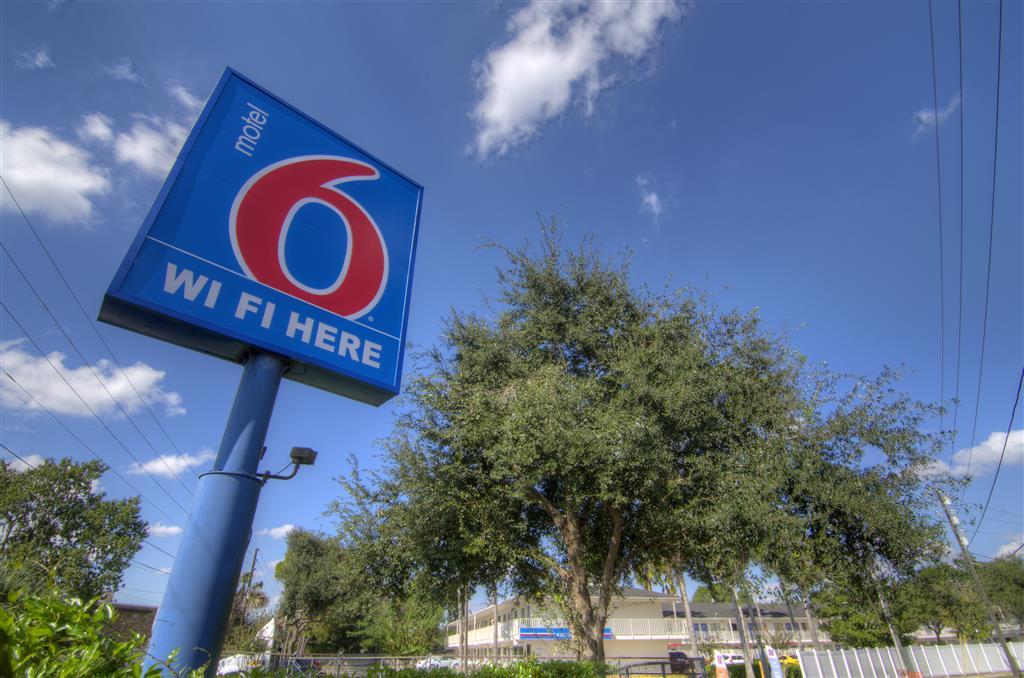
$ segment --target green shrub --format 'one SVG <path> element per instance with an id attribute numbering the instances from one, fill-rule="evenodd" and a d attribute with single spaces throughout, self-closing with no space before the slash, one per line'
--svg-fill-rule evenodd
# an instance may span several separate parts
<path id="1" fill-rule="evenodd" d="M 141 665 L 145 640 L 140 634 L 117 629 L 115 611 L 111 605 L 96 599 L 88 601 L 65 597 L 55 591 L 33 594 L 20 591 L 11 592 L 0 606 L 0 675 L 15 675 L 30 678 L 80 678 L 96 676 L 115 678 L 156 678 L 164 675 L 159 665 L 143 670 Z M 111 637 L 110 629 L 121 632 L 122 638 Z"/>
<path id="2" fill-rule="evenodd" d="M 745 670 L 745 666 L 742 664 L 732 664 L 727 666 L 728 673 L 730 678 L 745 678 L 746 675 Z M 760 664 L 755 661 L 753 665 L 754 674 L 755 678 L 761 678 Z"/>
<path id="3" fill-rule="evenodd" d="M 538 661 L 534 659 L 527 659 L 506 665 L 484 665 L 470 670 L 469 674 L 475 678 L 602 678 L 609 673 L 608 667 L 600 663 L 563 661 Z M 398 670 L 382 667 L 368 670 L 368 678 L 456 678 L 462 675 L 447 669 L 437 669 L 426 671 L 411 669 L 402 669 Z"/>
<path id="4" fill-rule="evenodd" d="M 741 664 L 736 665 L 730 665 L 727 667 L 730 678 L 745 678 L 745 667 Z M 799 666 L 794 665 L 789 666 L 783 666 L 783 673 L 786 678 L 803 678 Z M 754 662 L 753 666 L 755 677 L 761 678 L 760 666 L 758 662 Z M 709 667 L 709 674 L 713 675 L 713 667 Z M 772 675 L 769 669 L 768 676 Z"/>
<path id="5" fill-rule="evenodd" d="M 367 678 L 461 678 L 461 674 L 446 668 L 437 668 L 428 670 L 424 670 L 411 668 L 395 669 L 386 667 L 370 667 L 367 671 Z"/>

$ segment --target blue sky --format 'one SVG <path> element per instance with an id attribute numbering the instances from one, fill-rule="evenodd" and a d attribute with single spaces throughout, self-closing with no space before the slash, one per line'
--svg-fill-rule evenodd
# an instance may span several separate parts
<path id="1" fill-rule="evenodd" d="M 941 133 L 945 298 L 944 395 L 951 399 L 955 383 L 960 225 L 960 113 L 965 112 L 963 331 L 955 470 L 971 455 L 976 476 L 965 497 L 976 506 L 988 493 L 1024 358 L 1024 200 L 1021 2 L 1004 4 L 1001 118 L 987 338 L 974 438 L 991 198 L 998 4 L 981 0 L 964 4 L 964 96 L 959 91 L 956 3 L 934 4 L 939 111 L 933 116 L 927 3 L 661 3 L 577 6 L 510 3 L 3 3 L 0 7 L 1 172 L 91 315 L 157 192 L 183 138 L 224 67 L 230 65 L 426 186 L 409 330 L 413 346 L 432 346 L 450 308 L 485 311 L 501 255 L 480 244 L 537 238 L 537 215 L 564 218 L 570 241 L 592 232 L 608 252 L 632 250 L 636 283 L 707 286 L 723 307 L 759 308 L 770 328 L 790 333 L 796 348 L 838 370 L 867 374 L 901 363 L 912 369 L 902 385 L 916 398 L 940 398 L 939 234 L 934 123 Z M 4 258 L 1 299 L 143 464 L 163 454 L 190 490 L 196 479 L 181 463 L 179 451 L 201 468 L 216 448 L 240 373 L 238 366 L 104 325 L 100 330 L 176 444 L 169 444 L 97 341 L 4 191 L 0 211 L 2 239 L 89 362 L 155 447 L 151 449 L 117 409 Z M 264 490 L 254 529 L 263 572 L 283 556 L 286 527 L 332 528 L 322 514 L 351 453 L 372 467 L 376 440 L 390 431 L 396 406 L 370 407 L 285 381 L 268 435 L 267 467 L 282 467 L 293 444 L 320 450 L 317 466 Z M 181 525 L 185 516 L 71 394 L 5 312 L 0 323 L 4 367 L 87 443 Z M 986 557 L 1019 544 L 1024 530 L 1024 429 L 1019 411 L 989 514 L 972 549 Z M 23 456 L 87 458 L 89 454 L 3 378 L 2 442 Z M 167 578 L 137 566 L 129 571 L 120 601 L 156 604 Z M 179 538 L 170 520 L 146 504 L 152 543 L 173 554 Z M 187 508 L 191 497 L 158 460 L 149 470 Z M 171 558 L 147 544 L 137 560 L 158 568 L 169 567 Z M 109 472 L 101 485 L 113 497 L 131 492 Z"/>

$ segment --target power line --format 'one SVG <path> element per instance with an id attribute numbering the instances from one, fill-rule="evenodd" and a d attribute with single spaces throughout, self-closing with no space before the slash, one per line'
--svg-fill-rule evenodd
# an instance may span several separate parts
<path id="1" fill-rule="evenodd" d="M 78 399 L 127 454 L 135 461 L 138 466 L 171 500 L 177 506 L 188 515 L 190 514 L 157 479 L 148 471 L 142 463 L 131 451 L 128 447 L 98 415 L 64 375 L 56 366 L 5 303 L 0 300 L 0 308 L 6 311 L 21 331 L 48 363 Z"/>
<path id="2" fill-rule="evenodd" d="M 974 418 L 970 443 L 971 447 L 966 471 L 969 476 L 975 442 L 981 391 L 986 339 L 991 279 L 995 208 L 997 184 L 999 125 L 1001 90 L 1001 69 L 1003 14 L 1003 0 L 999 0 L 999 19 L 997 49 L 996 97 L 992 176 L 992 185 L 990 209 L 990 220 L 985 297 L 983 319 L 983 327 L 976 396 Z"/>
<path id="3" fill-rule="evenodd" d="M 11 449 L 2 443 L 0 443 L 0 448 L 1 448 L 9 453 L 24 464 L 30 469 L 34 469 L 37 467 L 22 457 Z"/>
<path id="4" fill-rule="evenodd" d="M 156 573 L 168 577 L 169 573 L 163 571 L 163 570 L 141 562 L 133 559 L 132 563 L 152 571 Z"/>
<path id="5" fill-rule="evenodd" d="M 176 556 L 153 543 L 149 541 L 144 539 L 143 543 L 168 556 L 173 560 Z"/>
<path id="6" fill-rule="evenodd" d="M 1021 544 L 1021 545 L 1016 548 L 1013 552 L 1009 554 L 1009 558 L 1014 556 L 1024 548 L 1024 543 Z"/>
<path id="7" fill-rule="evenodd" d="M 198 477 L 195 471 L 187 461 L 185 456 L 156 416 L 145 399 L 141 394 L 125 369 L 118 360 L 112 349 L 99 331 L 95 323 L 59 267 L 36 229 L 2 176 L 0 174 L 0 180 L 11 197 L 13 202 L 42 250 L 90 327 L 101 343 L 154 422 L 193 475 Z"/>
<path id="8" fill-rule="evenodd" d="M 147 444 L 164 466 L 185 490 L 192 497 L 192 492 L 170 466 L 148 438 L 141 430 L 125 409 L 111 392 L 105 383 L 82 353 L 55 315 L 42 298 L 29 279 L 5 245 L 0 240 L 0 248 L 11 262 L 19 275 L 78 356 L 115 405 L 119 409 L 142 439 Z"/>
<path id="9" fill-rule="evenodd" d="M 964 253 L 964 224 L 965 202 L 964 180 L 965 112 L 964 63 L 962 0 L 957 0 L 958 26 L 959 86 L 960 103 L 959 108 L 960 127 L 959 131 L 960 151 L 959 186 L 960 192 L 959 205 L 960 209 L 959 222 L 959 261 L 958 276 L 959 280 L 955 380 L 954 417 L 951 429 L 953 433 L 950 438 L 950 466 L 952 466 L 955 449 L 960 392 L 963 309 Z"/>
<path id="10" fill-rule="evenodd" d="M 121 591 L 130 591 L 140 593 L 152 594 L 159 595 L 163 595 L 164 591 L 158 591 L 138 589 L 130 587 L 122 587 Z"/>
<path id="11" fill-rule="evenodd" d="M 935 54 L 935 41 L 933 21 L 933 1 L 929 0 L 928 9 L 931 52 L 931 64 L 933 91 L 933 120 L 935 144 L 937 182 L 939 262 L 940 324 L 940 403 L 944 402 L 945 355 L 944 340 L 945 321 L 944 316 L 944 256 L 941 164 L 937 86 L 937 76 Z M 943 414 L 940 413 L 940 432 L 943 427 Z"/>
<path id="12" fill-rule="evenodd" d="M 54 415 L 52 411 L 43 404 L 11 375 L 7 370 L 0 366 L 0 372 L 4 375 L 24 393 L 41 409 L 45 412 L 73 438 L 94 457 L 105 464 L 111 472 L 143 499 L 147 501 L 173 524 L 180 527 L 174 519 L 157 504 L 147 497 L 137 488 L 120 474 L 112 465 L 108 463 Z"/>
<path id="13" fill-rule="evenodd" d="M 983 521 L 988 510 L 1004 459 L 1007 445 L 1016 415 L 1017 407 L 1020 401 L 1021 389 L 1024 384 L 1024 368 L 1022 368 L 1021 374 L 1011 413 L 1010 421 L 1004 441 L 999 459 L 985 504 L 984 508 L 976 525 L 975 531 L 971 538 L 971 543 L 977 535 Z"/>

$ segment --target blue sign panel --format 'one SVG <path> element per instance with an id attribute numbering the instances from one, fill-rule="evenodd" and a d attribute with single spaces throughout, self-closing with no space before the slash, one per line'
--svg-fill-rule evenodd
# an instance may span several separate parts
<path id="1" fill-rule="evenodd" d="M 524 627 L 519 630 L 519 640 L 567 640 L 571 638 L 571 632 L 569 628 L 565 627 Z M 608 640 L 613 638 L 611 627 L 605 627 L 603 633 L 603 639 Z"/>
<path id="2" fill-rule="evenodd" d="M 293 361 L 285 377 L 377 405 L 399 391 L 422 187 L 229 68 L 221 79 L 188 138 L 164 186 L 104 298 L 99 319 L 209 354 L 240 361 L 252 348 L 273 352 Z"/>

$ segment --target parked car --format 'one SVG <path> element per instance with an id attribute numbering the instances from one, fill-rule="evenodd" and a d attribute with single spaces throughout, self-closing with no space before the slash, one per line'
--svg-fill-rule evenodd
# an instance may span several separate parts
<path id="1" fill-rule="evenodd" d="M 456 670 L 460 667 L 460 662 L 456 657 L 434 656 L 429 656 L 416 663 L 415 668 L 419 670 L 447 669 Z"/>

